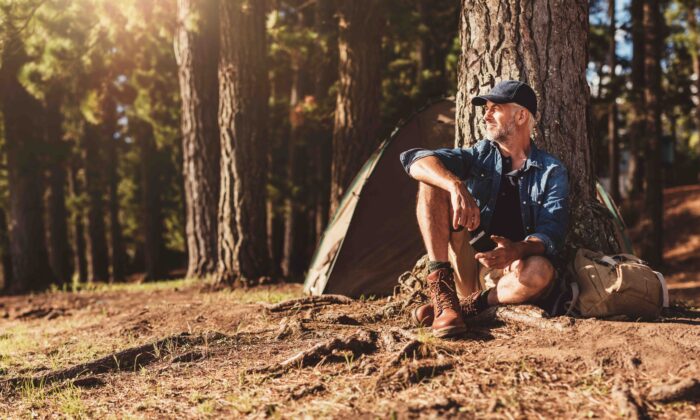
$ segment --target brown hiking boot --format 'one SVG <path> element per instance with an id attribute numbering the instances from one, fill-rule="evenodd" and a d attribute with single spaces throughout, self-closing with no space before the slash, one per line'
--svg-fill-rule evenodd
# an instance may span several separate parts
<path id="1" fill-rule="evenodd" d="M 433 322 L 434 312 L 432 304 L 424 304 L 412 310 L 411 315 L 414 325 L 419 326 L 425 326 L 429 325 Z M 475 291 L 465 298 L 459 299 L 459 304 L 461 312 L 462 318 L 465 318 L 476 315 L 483 310 L 476 307 L 476 302 L 481 292 L 479 291 Z"/>
<path id="2" fill-rule="evenodd" d="M 432 329 L 435 336 L 440 337 L 450 337 L 462 334 L 466 331 L 466 327 L 462 319 L 460 312 L 459 304 L 455 288 L 453 274 L 451 269 L 439 269 L 427 275 L 427 282 L 430 294 L 433 311 Z"/>

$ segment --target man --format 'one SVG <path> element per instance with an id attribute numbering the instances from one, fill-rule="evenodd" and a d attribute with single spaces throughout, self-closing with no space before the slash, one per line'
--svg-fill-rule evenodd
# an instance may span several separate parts
<path id="1" fill-rule="evenodd" d="M 401 154 L 402 164 L 409 175 L 420 182 L 417 204 L 417 218 L 429 258 L 427 281 L 432 302 L 413 310 L 413 320 L 422 326 L 431 324 L 434 335 L 441 337 L 455 336 L 467 331 L 462 317 L 472 315 L 492 305 L 504 304 L 541 303 L 554 289 L 557 257 L 566 233 L 568 221 L 568 179 L 566 169 L 560 161 L 536 147 L 530 136 L 537 110 L 537 99 L 531 87 L 519 81 L 501 81 L 486 95 L 474 97 L 471 104 L 486 107 L 484 119 L 488 138 L 467 149 L 409 150 Z M 492 249 L 474 253 L 464 227 L 475 234 L 481 230 L 493 240 Z M 480 292 L 480 280 L 487 284 Z M 487 287 L 490 280 L 495 285 Z"/>

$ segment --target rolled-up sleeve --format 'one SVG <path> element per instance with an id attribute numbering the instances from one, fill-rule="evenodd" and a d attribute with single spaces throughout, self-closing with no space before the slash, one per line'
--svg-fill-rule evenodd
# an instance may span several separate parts
<path id="1" fill-rule="evenodd" d="M 463 149 L 459 148 L 451 149 L 446 148 L 442 149 L 431 150 L 418 148 L 414 148 L 401 153 L 400 159 L 406 173 L 410 175 L 410 168 L 416 161 L 429 156 L 434 156 L 438 157 L 444 166 L 451 172 L 461 179 L 465 179 L 474 158 L 474 152 L 471 148 L 467 149 Z"/>
<path id="2" fill-rule="evenodd" d="M 545 254 L 549 256 L 557 256 L 563 245 L 568 228 L 569 218 L 568 195 L 569 191 L 568 182 L 568 175 L 566 169 L 561 166 L 554 168 L 547 183 L 546 192 L 543 202 L 543 207 L 538 213 L 534 228 L 534 232 L 526 237 L 526 239 L 533 237 L 540 239 L 545 245 Z"/>

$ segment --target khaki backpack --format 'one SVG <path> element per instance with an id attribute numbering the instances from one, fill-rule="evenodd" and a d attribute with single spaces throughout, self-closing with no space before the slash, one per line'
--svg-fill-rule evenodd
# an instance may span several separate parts
<path id="1" fill-rule="evenodd" d="M 640 259 L 633 255 L 628 254 L 608 255 L 582 248 L 577 251 L 573 266 L 576 281 L 572 286 L 574 296 L 570 307 L 585 317 L 608 317 L 624 315 L 634 319 L 653 319 L 659 316 L 662 307 L 668 307 L 668 292 L 666 283 L 662 274 L 654 271 Z"/>

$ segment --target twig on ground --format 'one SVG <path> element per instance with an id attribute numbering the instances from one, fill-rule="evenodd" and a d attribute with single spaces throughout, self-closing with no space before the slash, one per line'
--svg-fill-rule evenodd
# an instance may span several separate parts
<path id="1" fill-rule="evenodd" d="M 620 414 L 625 417 L 637 420 L 649 419 L 643 402 L 640 397 L 631 391 L 627 385 L 618 382 L 613 388 L 611 396 L 618 409 L 619 413 Z"/>
<path id="2" fill-rule="evenodd" d="M 431 378 L 453 368 L 454 365 L 450 362 L 440 361 L 422 361 L 420 362 L 415 362 L 404 365 L 398 369 L 394 369 L 383 372 L 375 384 L 375 390 L 380 391 L 398 391 L 404 389 L 413 384 L 421 382 L 422 380 Z"/>
<path id="3" fill-rule="evenodd" d="M 354 300 L 342 295 L 323 295 L 319 296 L 312 296 L 284 301 L 276 304 L 262 304 L 268 312 L 280 312 L 297 309 L 306 309 L 310 307 L 338 304 L 350 304 L 354 302 Z"/>

